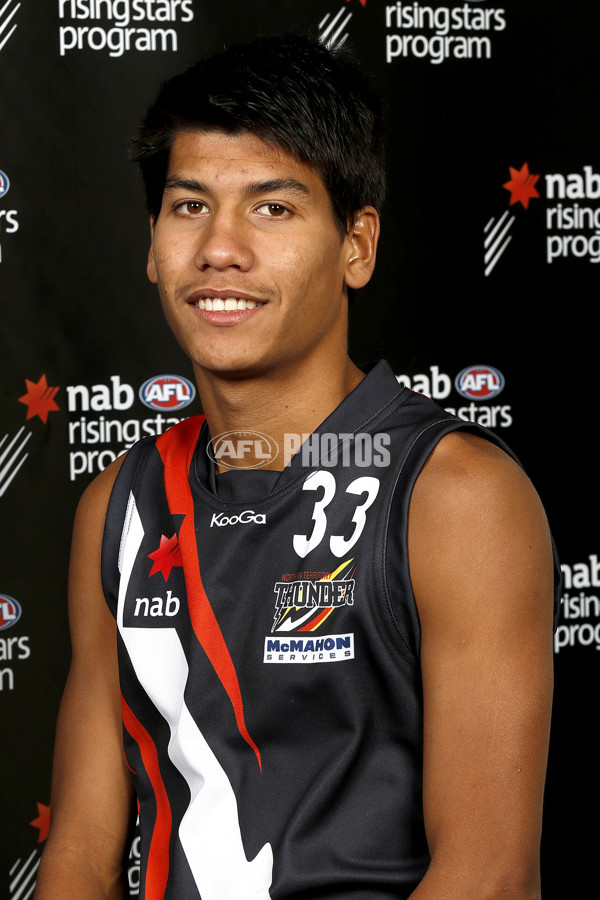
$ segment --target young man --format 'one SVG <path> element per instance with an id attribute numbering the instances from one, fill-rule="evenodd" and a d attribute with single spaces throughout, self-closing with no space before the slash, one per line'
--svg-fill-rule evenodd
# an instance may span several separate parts
<path id="1" fill-rule="evenodd" d="M 157 284 L 168 322 L 192 362 L 206 416 L 187 420 L 160 437 L 144 440 L 97 479 L 83 495 L 75 525 L 70 588 L 73 660 L 59 721 L 49 837 L 39 876 L 36 900 L 116 897 L 135 793 L 139 807 L 142 854 L 142 897 L 214 900 L 318 898 L 444 900 L 539 897 L 539 842 L 552 686 L 553 553 L 543 510 L 529 481 L 507 451 L 423 397 L 400 387 L 385 362 L 364 373 L 349 360 L 346 347 L 348 289 L 366 285 L 374 267 L 383 185 L 380 112 L 353 65 L 303 38 L 265 39 L 209 59 L 164 86 L 134 146 L 147 186 L 151 228 L 148 276 Z"/>

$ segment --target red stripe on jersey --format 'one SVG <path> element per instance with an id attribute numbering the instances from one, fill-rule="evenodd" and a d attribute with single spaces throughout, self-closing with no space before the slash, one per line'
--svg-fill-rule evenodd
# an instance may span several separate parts
<path id="1" fill-rule="evenodd" d="M 148 856 L 145 893 L 145 900 L 162 900 L 166 887 L 169 869 L 169 846 L 172 823 L 171 809 L 160 771 L 156 747 L 150 735 L 136 717 L 126 703 L 125 699 L 121 696 L 121 705 L 122 717 L 125 728 L 139 746 L 143 763 L 155 796 L 156 806 L 156 817 Z"/>
<path id="2" fill-rule="evenodd" d="M 246 729 L 242 697 L 235 668 L 218 623 L 203 586 L 199 565 L 195 531 L 193 499 L 189 482 L 189 471 L 204 416 L 195 416 L 182 422 L 157 437 L 156 445 L 164 465 L 165 488 L 168 504 L 172 514 L 183 514 L 184 518 L 179 534 L 179 539 L 188 598 L 188 605 L 193 628 L 197 638 L 206 653 L 232 704 L 239 732 L 255 753 L 262 770 L 260 751 Z"/>

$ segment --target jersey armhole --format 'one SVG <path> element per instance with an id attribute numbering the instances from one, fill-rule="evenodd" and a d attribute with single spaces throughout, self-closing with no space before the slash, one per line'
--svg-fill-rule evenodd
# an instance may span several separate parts
<path id="1" fill-rule="evenodd" d="M 401 641 L 402 647 L 410 653 L 413 658 L 420 656 L 421 629 L 420 622 L 411 579 L 408 552 L 408 516 L 414 485 L 427 460 L 441 439 L 448 434 L 458 431 L 469 433 L 484 438 L 502 449 L 522 468 L 520 461 L 503 440 L 492 432 L 479 426 L 454 419 L 437 419 L 420 431 L 407 451 L 397 473 L 386 518 L 383 544 L 382 575 L 384 595 L 390 616 Z M 557 624 L 560 607 L 562 580 L 559 560 L 554 540 L 551 534 L 554 569 L 554 596 L 553 600 L 554 628 Z"/>
<path id="2" fill-rule="evenodd" d="M 139 474 L 149 458 L 153 445 L 153 437 L 149 436 L 136 443 L 128 452 L 124 462 L 114 482 L 107 507 L 103 533 L 101 555 L 101 579 L 104 596 L 112 614 L 116 619 L 120 576 L 120 562 L 122 539 L 128 525 L 133 487 Z"/>

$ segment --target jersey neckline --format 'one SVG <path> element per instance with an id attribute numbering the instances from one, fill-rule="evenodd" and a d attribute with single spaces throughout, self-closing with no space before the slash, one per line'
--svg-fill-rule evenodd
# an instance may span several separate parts
<path id="1" fill-rule="evenodd" d="M 208 452 L 210 433 L 205 420 L 201 427 L 190 471 L 197 485 L 220 501 L 229 504 L 257 502 L 285 489 L 320 464 L 318 459 L 311 455 L 311 464 L 307 466 L 301 452 L 296 452 L 287 467 L 281 471 L 262 469 L 239 469 L 217 475 L 215 465 Z M 387 405 L 408 389 L 399 384 L 387 360 L 381 360 L 374 364 L 360 367 L 366 376 L 315 430 L 311 436 L 355 434 L 370 431 L 371 422 L 378 418 Z"/>

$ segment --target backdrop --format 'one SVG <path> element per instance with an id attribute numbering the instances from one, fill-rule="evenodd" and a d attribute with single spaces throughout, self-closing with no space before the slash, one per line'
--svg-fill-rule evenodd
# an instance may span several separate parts
<path id="1" fill-rule="evenodd" d="M 564 597 L 555 643 L 556 690 L 543 845 L 544 900 L 591 894 L 595 887 L 596 818 L 600 794 L 597 722 L 600 636 L 597 442 L 593 399 L 597 374 L 597 312 L 600 251 L 600 147 L 597 109 L 599 0 L 439 0 L 387 3 L 382 0 L 224 0 L 0 0 L 0 274 L 2 290 L 2 381 L 0 399 L 0 638 L 2 897 L 30 898 L 48 826 L 53 730 L 70 654 L 65 595 L 72 518 L 78 498 L 93 476 L 134 440 L 199 410 L 184 389 L 192 371 L 165 326 L 154 289 L 144 278 L 148 235 L 141 185 L 127 158 L 128 140 L 161 81 L 226 44 L 265 34 L 308 29 L 327 42 L 348 42 L 378 85 L 388 107 L 389 192 L 383 212 L 383 235 L 376 275 L 352 301 L 351 354 L 360 363 L 387 356 L 400 379 L 468 419 L 491 427 L 510 443 L 532 476 L 546 505 L 564 568 Z M 134 839 L 127 868 L 131 897 L 138 893 L 139 857 Z"/>

